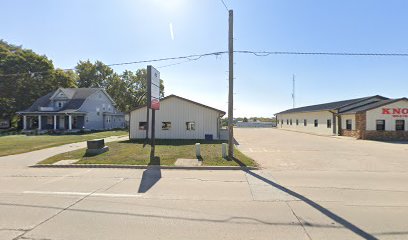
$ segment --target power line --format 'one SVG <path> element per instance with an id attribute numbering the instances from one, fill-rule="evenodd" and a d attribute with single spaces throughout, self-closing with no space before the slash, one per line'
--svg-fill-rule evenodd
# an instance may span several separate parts
<path id="1" fill-rule="evenodd" d="M 318 55 L 337 56 L 368 56 L 389 57 L 408 57 L 408 53 L 375 53 L 353 52 L 309 52 L 287 51 L 250 51 L 244 50 L 242 51 L 233 51 L 236 53 L 241 53 L 254 54 L 252 55 L 263 57 L 271 55 Z"/>
<path id="2" fill-rule="evenodd" d="M 229 11 L 229 9 L 225 3 L 224 0 L 220 0 L 221 2 L 224 6 L 227 11 Z"/>
<path id="3" fill-rule="evenodd" d="M 228 53 L 228 51 L 221 51 L 219 52 L 213 52 L 201 54 L 197 54 L 184 56 L 172 57 L 155 59 L 145 60 L 136 61 L 119 63 L 107 64 L 108 67 L 117 66 L 128 65 L 144 63 L 148 63 L 166 61 L 185 59 L 189 60 L 185 61 L 175 64 L 177 63 L 166 65 L 160 67 L 167 67 L 180 64 L 183 63 L 192 61 L 196 61 L 202 58 L 202 57 L 213 56 L 217 56 Z M 1 74 L 0 77 L 8 76 L 29 75 L 35 74 L 50 73 L 49 69 L 48 71 L 38 71 L 34 72 L 18 73 L 5 74 Z M 75 68 L 70 68 L 68 69 L 61 69 L 64 71 L 75 70 Z"/>
<path id="4" fill-rule="evenodd" d="M 252 54 L 258 57 L 264 57 L 272 55 L 313 55 L 336 56 L 345 56 L 378 57 L 408 57 L 408 53 L 375 53 L 353 52 L 313 52 L 291 51 L 256 51 L 242 50 L 238 50 L 233 53 Z M 217 52 L 213 52 L 201 54 L 196 54 L 184 56 L 162 58 L 136 61 L 119 63 L 107 64 L 107 66 L 119 66 L 136 64 L 157 62 L 177 60 L 187 59 L 187 60 L 162 66 L 159 67 L 168 67 L 185 63 L 198 60 L 204 57 L 211 56 L 220 56 L 229 52 L 227 51 L 219 51 Z M 47 73 L 51 73 L 49 70 L 47 71 L 41 71 L 20 73 L 0 74 L 0 77 L 38 74 Z M 71 70 L 75 70 L 75 68 L 71 68 L 67 69 L 60 69 L 66 71 Z"/>

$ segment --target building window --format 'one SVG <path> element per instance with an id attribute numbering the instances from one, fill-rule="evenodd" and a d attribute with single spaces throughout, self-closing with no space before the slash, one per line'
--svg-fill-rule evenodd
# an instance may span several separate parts
<path id="1" fill-rule="evenodd" d="M 289 125 L 289 120 L 287 119 L 286 123 L 287 121 L 287 125 Z"/>
<path id="2" fill-rule="evenodd" d="M 405 129 L 405 120 L 396 120 L 396 131 L 404 131 Z"/>
<path id="3" fill-rule="evenodd" d="M 171 127 L 171 122 L 162 122 L 162 130 L 169 130 Z"/>
<path id="4" fill-rule="evenodd" d="M 195 122 L 186 122 L 186 130 L 195 130 Z"/>
<path id="5" fill-rule="evenodd" d="M 86 122 L 90 121 L 89 120 L 88 116 L 87 118 L 86 116 Z"/>
<path id="6" fill-rule="evenodd" d="M 332 126 L 331 120 L 329 118 L 327 121 L 327 128 L 331 128 Z"/>
<path id="7" fill-rule="evenodd" d="M 305 127 L 306 125 L 307 127 L 307 120 L 305 118 L 303 123 Z"/>
<path id="8" fill-rule="evenodd" d="M 62 103 L 60 102 L 58 102 L 58 108 L 61 108 L 62 107 Z"/>
<path id="9" fill-rule="evenodd" d="M 139 130 L 146 130 L 147 128 L 147 122 L 139 122 Z"/>
<path id="10" fill-rule="evenodd" d="M 316 118 L 314 121 L 314 127 L 318 127 L 318 120 Z"/>
<path id="11" fill-rule="evenodd" d="M 296 119 L 296 125 L 299 125 L 299 121 L 300 120 Z"/>
<path id="12" fill-rule="evenodd" d="M 352 121 L 353 120 L 350 119 L 346 120 L 346 130 L 352 130 Z"/>
<path id="13" fill-rule="evenodd" d="M 283 125 L 283 118 L 281 121 L 281 125 Z"/>
<path id="14" fill-rule="evenodd" d="M 385 120 L 376 120 L 376 130 L 379 131 L 384 131 L 385 129 Z"/>
<path id="15" fill-rule="evenodd" d="M 290 125 L 292 125 L 292 119 L 290 119 Z"/>

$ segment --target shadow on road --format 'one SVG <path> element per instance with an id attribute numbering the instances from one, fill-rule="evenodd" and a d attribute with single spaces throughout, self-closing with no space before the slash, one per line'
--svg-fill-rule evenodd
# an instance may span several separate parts
<path id="1" fill-rule="evenodd" d="M 141 181 L 139 188 L 138 193 L 145 193 L 157 183 L 161 178 L 160 158 L 161 157 L 154 157 L 154 159 L 149 162 L 148 167 L 143 173 Z"/>
<path id="2" fill-rule="evenodd" d="M 290 195 L 299 199 L 328 217 L 334 221 L 342 225 L 346 228 L 363 238 L 369 240 L 376 240 L 379 239 L 370 234 L 343 218 L 334 213 L 327 209 L 310 199 L 279 184 L 272 181 L 253 172 L 246 167 L 246 165 L 239 160 L 235 158 L 231 159 L 242 167 L 245 172 L 250 175 L 266 183 Z"/>

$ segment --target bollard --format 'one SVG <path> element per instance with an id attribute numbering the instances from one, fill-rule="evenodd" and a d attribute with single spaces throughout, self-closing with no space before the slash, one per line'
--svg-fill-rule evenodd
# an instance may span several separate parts
<path id="1" fill-rule="evenodd" d="M 227 158 L 227 144 L 226 143 L 222 143 L 222 156 L 223 158 Z"/>
<path id="2" fill-rule="evenodd" d="M 201 156 L 200 147 L 200 143 L 197 143 L 195 144 L 196 148 L 196 156 L 199 157 Z"/>

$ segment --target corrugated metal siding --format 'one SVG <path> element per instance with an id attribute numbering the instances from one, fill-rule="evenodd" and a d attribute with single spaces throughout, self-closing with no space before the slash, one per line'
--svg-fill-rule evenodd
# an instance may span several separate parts
<path id="1" fill-rule="evenodd" d="M 218 135 L 217 133 L 219 112 L 173 97 L 161 102 L 161 109 L 156 112 L 156 138 L 161 139 L 204 139 L 206 134 L 212 134 L 214 139 L 218 139 Z M 131 111 L 130 122 L 130 136 L 132 139 L 139 138 L 145 138 L 145 130 L 139 130 L 139 122 L 143 122 L 146 121 L 146 107 Z M 195 122 L 195 129 L 194 131 L 186 129 L 186 122 Z M 171 129 L 167 130 L 162 130 L 162 122 L 171 122 Z M 151 112 L 150 114 L 150 120 L 151 118 Z M 150 133 L 151 128 L 149 130 Z"/>

